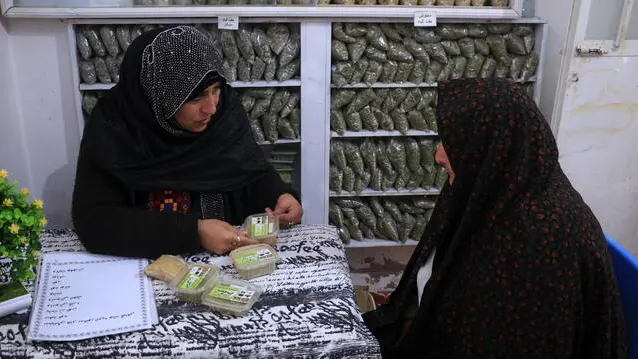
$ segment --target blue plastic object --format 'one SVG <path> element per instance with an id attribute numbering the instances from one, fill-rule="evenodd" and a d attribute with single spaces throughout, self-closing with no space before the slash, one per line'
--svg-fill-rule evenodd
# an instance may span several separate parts
<path id="1" fill-rule="evenodd" d="M 624 315 L 628 330 L 629 350 L 629 359 L 638 359 L 638 259 L 634 258 L 631 254 L 617 243 L 610 237 L 606 235 L 608 247 L 610 251 L 622 301 Z"/>

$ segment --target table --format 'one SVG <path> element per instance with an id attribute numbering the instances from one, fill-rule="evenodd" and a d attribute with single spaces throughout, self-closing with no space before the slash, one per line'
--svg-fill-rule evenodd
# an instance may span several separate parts
<path id="1" fill-rule="evenodd" d="M 247 316 L 240 318 L 225 316 L 209 311 L 206 307 L 180 302 L 169 287 L 161 281 L 153 281 L 160 323 L 148 330 L 70 342 L 25 342 L 28 314 L 15 314 L 0 319 L 0 358 L 120 358 L 131 357 L 162 358 L 380 358 L 380 350 L 377 342 L 364 324 L 355 302 L 344 248 L 334 227 L 317 225 L 299 225 L 280 233 L 278 247 L 281 260 L 276 271 L 271 275 L 250 280 L 265 287 L 265 292 Z M 47 230 L 42 237 L 43 251 L 84 251 L 73 230 Z M 201 253 L 187 257 L 190 261 L 218 264 L 225 275 L 237 276 L 228 256 L 219 257 Z"/>

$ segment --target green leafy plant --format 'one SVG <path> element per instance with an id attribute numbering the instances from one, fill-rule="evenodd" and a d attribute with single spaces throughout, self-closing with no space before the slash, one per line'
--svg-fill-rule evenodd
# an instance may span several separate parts
<path id="1" fill-rule="evenodd" d="M 36 263 L 40 248 L 40 235 L 47 222 L 43 210 L 43 202 L 39 200 L 30 201 L 28 188 L 17 189 L 18 185 L 17 181 L 8 182 L 8 172 L 0 168 L 0 257 L 2 261 L 1 270 L 8 273 L 11 281 L 24 282 L 35 277 L 33 268 Z"/>

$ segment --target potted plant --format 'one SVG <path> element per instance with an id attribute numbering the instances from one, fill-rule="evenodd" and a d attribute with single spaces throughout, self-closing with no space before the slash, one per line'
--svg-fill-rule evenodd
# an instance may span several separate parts
<path id="1" fill-rule="evenodd" d="M 8 274 L 8 281 L 22 283 L 35 278 L 33 268 L 36 263 L 40 248 L 40 235 L 47 222 L 44 216 L 42 200 L 29 200 L 29 190 L 25 187 L 17 191 L 18 181 L 8 182 L 8 172 L 0 168 L 0 259 L 0 270 Z"/>

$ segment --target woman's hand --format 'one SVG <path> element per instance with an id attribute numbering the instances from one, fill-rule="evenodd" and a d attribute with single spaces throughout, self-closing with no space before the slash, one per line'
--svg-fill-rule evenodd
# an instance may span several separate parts
<path id="1" fill-rule="evenodd" d="M 303 214 L 303 209 L 300 203 L 290 194 L 286 193 L 280 195 L 275 206 L 274 211 L 275 215 L 279 218 L 280 226 L 283 228 L 287 228 L 291 226 L 300 222 Z M 266 208 L 266 212 L 273 212 L 270 208 Z"/>
<path id="2" fill-rule="evenodd" d="M 216 254 L 224 254 L 236 248 L 251 244 L 257 244 L 258 242 L 249 238 L 246 232 L 238 229 L 226 222 L 218 220 L 208 219 L 200 220 L 198 222 L 198 228 L 201 244 L 206 250 Z"/>

